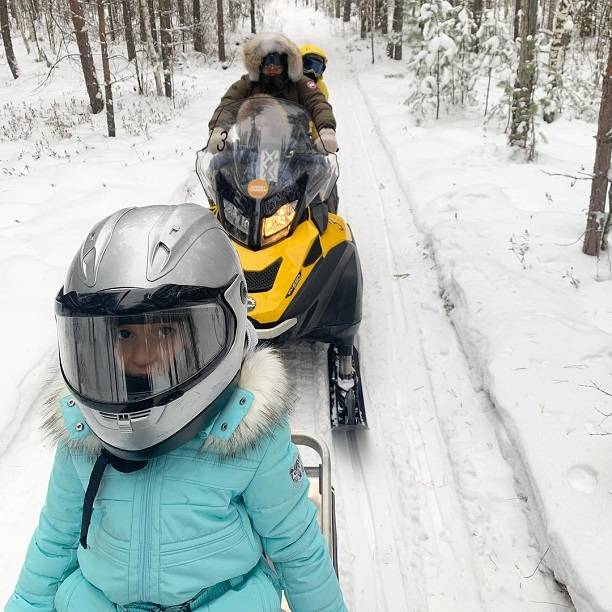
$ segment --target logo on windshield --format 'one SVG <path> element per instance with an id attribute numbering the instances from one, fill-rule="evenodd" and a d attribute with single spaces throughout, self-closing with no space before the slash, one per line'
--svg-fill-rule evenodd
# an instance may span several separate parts
<path id="1" fill-rule="evenodd" d="M 263 198 L 267 195 L 269 190 L 269 186 L 268 182 L 264 179 L 253 179 L 248 183 L 247 187 L 247 191 L 250 197 L 255 199 L 259 199 Z"/>

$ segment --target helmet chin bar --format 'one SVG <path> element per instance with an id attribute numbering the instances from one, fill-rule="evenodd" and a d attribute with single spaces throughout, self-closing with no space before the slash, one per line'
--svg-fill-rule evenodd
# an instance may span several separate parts
<path id="1" fill-rule="evenodd" d="M 96 435 L 106 450 L 112 455 L 128 461 L 145 461 L 169 452 L 187 443 L 210 424 L 228 402 L 238 385 L 239 374 L 238 373 L 230 383 L 209 406 L 192 420 L 175 433 L 158 443 L 146 448 L 131 450 L 114 446 Z"/>

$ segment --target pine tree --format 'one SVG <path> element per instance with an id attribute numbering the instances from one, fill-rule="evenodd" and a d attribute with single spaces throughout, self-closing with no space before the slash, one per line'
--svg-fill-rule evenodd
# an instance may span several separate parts
<path id="1" fill-rule="evenodd" d="M 217 24 L 218 46 L 218 57 L 220 62 L 226 62 L 225 45 L 225 36 L 224 19 L 223 4 L 223 0 L 217 0 Z"/>
<path id="2" fill-rule="evenodd" d="M 101 112 L 104 107 L 104 104 L 98 82 L 90 46 L 83 8 L 81 0 L 69 0 L 69 4 L 81 62 L 82 69 L 92 111 L 95 114 Z"/>
<path id="3" fill-rule="evenodd" d="M 106 31 L 104 5 L 104 0 L 97 0 L 98 21 L 103 69 L 105 92 L 107 124 L 109 138 L 116 136 L 114 117 L 114 107 L 112 91 L 111 78 L 106 37 Z"/>
<path id="4" fill-rule="evenodd" d="M 605 212 L 606 197 L 610 181 L 608 177 L 612 151 L 612 35 L 610 41 L 606 72 L 603 80 L 602 95 L 599 115 L 596 151 L 587 224 L 583 246 L 583 253 L 594 256 L 599 255 L 602 237 L 606 223 Z"/>

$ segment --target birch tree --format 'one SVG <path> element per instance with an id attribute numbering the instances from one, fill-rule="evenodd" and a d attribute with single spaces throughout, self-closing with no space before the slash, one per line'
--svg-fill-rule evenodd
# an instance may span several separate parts
<path id="1" fill-rule="evenodd" d="M 161 48 L 164 77 L 164 89 L 166 97 L 172 98 L 172 78 L 171 70 L 172 52 L 173 48 L 172 43 L 171 0 L 160 0 L 160 30 Z"/>
<path id="2" fill-rule="evenodd" d="M 560 0 L 558 9 L 555 17 L 553 34 L 550 46 L 549 59 L 547 70 L 547 86 L 545 103 L 545 107 L 543 115 L 545 121 L 549 123 L 553 122 L 557 115 L 559 109 L 558 96 L 558 90 L 561 85 L 565 51 L 570 41 L 570 35 L 572 24 L 569 18 L 570 5 L 570 0 Z"/>
<path id="3" fill-rule="evenodd" d="M 535 149 L 533 123 L 535 111 L 534 104 L 534 92 L 536 81 L 537 68 L 535 48 L 535 42 L 537 23 L 537 14 L 538 4 L 537 0 L 524 0 L 525 13 L 521 22 L 520 52 L 518 69 L 512 98 L 511 121 L 509 143 L 527 150 L 527 159 L 532 160 L 535 153 Z"/>

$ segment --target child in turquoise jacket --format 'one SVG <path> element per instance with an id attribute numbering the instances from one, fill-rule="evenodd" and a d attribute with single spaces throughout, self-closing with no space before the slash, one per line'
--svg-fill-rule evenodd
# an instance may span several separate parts
<path id="1" fill-rule="evenodd" d="M 4 609 L 8 612 L 56 611 L 61 612 L 278 612 L 283 589 L 293 612 L 344 612 L 346 608 L 308 493 L 309 485 L 298 451 L 291 441 L 288 419 L 290 388 L 281 362 L 274 349 L 252 350 L 246 316 L 246 288 L 240 265 L 227 237 L 209 211 L 194 205 L 125 209 L 100 222 L 88 235 L 71 266 L 56 302 L 60 363 L 64 389 L 49 401 L 44 427 L 57 446 L 47 497 L 15 591 Z"/>

